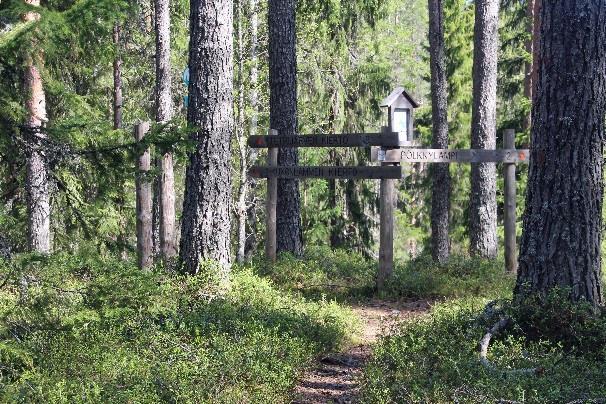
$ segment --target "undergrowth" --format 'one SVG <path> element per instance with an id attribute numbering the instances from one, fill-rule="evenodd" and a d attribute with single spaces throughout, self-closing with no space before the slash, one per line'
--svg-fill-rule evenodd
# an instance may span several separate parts
<path id="1" fill-rule="evenodd" d="M 376 261 L 367 259 L 354 252 L 342 250 L 334 250 L 324 247 L 308 247 L 302 258 L 296 258 L 290 255 L 282 255 L 276 264 L 271 265 L 261 261 L 256 262 L 252 268 L 258 275 L 271 278 L 280 287 L 297 292 L 308 298 L 319 298 L 324 297 L 341 301 L 366 299 L 376 296 L 375 281 L 377 266 Z M 387 299 L 449 299 L 470 296 L 478 296 L 492 298 L 507 296 L 513 288 L 514 277 L 505 273 L 503 261 L 493 261 L 457 256 L 452 257 L 447 264 L 437 265 L 429 256 L 422 256 L 410 261 L 396 262 L 394 273 L 381 297 Z"/>
<path id="2" fill-rule="evenodd" d="M 114 402 L 152 403 L 163 402 L 285 402 L 300 371 L 317 355 L 335 349 L 347 342 L 357 324 L 351 312 L 334 303 L 324 301 L 312 302 L 278 290 L 268 281 L 255 276 L 250 269 L 234 270 L 230 287 L 219 287 L 211 264 L 203 271 L 208 276 L 182 277 L 161 272 L 142 273 L 128 263 L 87 254 L 81 257 L 59 254 L 49 257 L 24 256 L 0 265 L 0 402 Z"/>
<path id="3" fill-rule="evenodd" d="M 375 348 L 374 355 L 364 374 L 363 391 L 363 403 L 395 403 L 408 402 L 431 403 L 533 403 L 606 402 L 606 385 L 604 381 L 606 374 L 606 315 L 597 313 L 586 306 L 569 303 L 556 291 L 545 300 L 514 305 L 505 301 L 500 302 L 499 314 L 488 315 L 484 309 L 487 299 L 469 298 L 437 304 L 429 316 L 397 325 L 390 336 L 382 338 Z M 491 341 L 488 358 L 494 365 L 493 369 L 481 366 L 478 356 L 478 344 L 485 333 L 504 315 L 512 316 L 511 326 Z M 514 369 L 533 369 L 533 372 L 515 373 Z"/>

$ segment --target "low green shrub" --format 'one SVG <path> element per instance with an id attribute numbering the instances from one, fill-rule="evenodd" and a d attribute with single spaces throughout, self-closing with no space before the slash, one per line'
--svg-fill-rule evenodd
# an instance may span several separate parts
<path id="1" fill-rule="evenodd" d="M 60 254 L 49 257 L 24 256 L 0 266 L 0 347 L 0 402 L 113 402 L 155 403 L 160 402 L 237 402 L 286 401 L 299 372 L 316 356 L 345 344 L 357 325 L 352 313 L 336 304 L 323 301 L 313 302 L 279 291 L 268 281 L 255 276 L 250 269 L 235 269 L 228 290 L 219 288 L 213 276 L 182 277 L 158 271 L 145 273 L 122 261 L 90 256 L 72 256 Z"/>
<path id="2" fill-rule="evenodd" d="M 302 258 L 296 258 L 290 255 L 282 255 L 275 265 L 270 265 L 262 261 L 255 262 L 253 269 L 258 275 L 269 277 L 279 286 L 311 298 L 325 297 L 340 300 L 354 300 L 372 297 L 375 293 L 375 279 L 378 265 L 376 261 L 367 259 L 357 253 L 343 250 L 334 250 L 324 247 L 308 247 Z M 498 260 L 485 260 L 458 256 L 454 256 L 445 264 L 436 264 L 429 256 L 422 256 L 417 259 L 396 263 L 393 276 L 387 285 L 387 289 L 382 297 L 389 299 L 455 298 L 467 296 L 478 296 L 495 298 L 509 296 L 513 287 L 515 278 L 505 272 L 503 262 Z"/>
<path id="3" fill-rule="evenodd" d="M 525 336 L 529 341 L 538 341 L 547 340 L 560 344 L 568 354 L 585 356 L 592 355 L 597 359 L 606 360 L 606 310 L 602 308 L 595 308 L 585 301 L 574 303 L 570 300 L 570 290 L 555 288 L 547 296 L 531 295 L 518 303 L 506 305 L 504 309 L 510 318 L 514 320 L 514 331 Z"/>
<path id="4" fill-rule="evenodd" d="M 505 272 L 502 260 L 490 260 L 460 256 L 452 256 L 447 263 L 441 264 L 435 263 L 430 256 L 422 256 L 413 260 L 396 264 L 393 278 L 389 284 L 387 294 L 393 296 L 398 296 L 415 299 L 428 298 L 457 298 L 473 296 L 492 298 L 501 298 L 510 296 L 515 280 L 514 276 Z"/>
<path id="5" fill-rule="evenodd" d="M 479 342 L 488 329 L 494 325 L 495 318 L 484 314 L 485 299 L 468 299 L 446 302 L 435 306 L 431 315 L 398 325 L 389 336 L 382 338 L 375 348 L 374 355 L 364 374 L 362 393 L 364 402 L 371 403 L 448 403 L 452 402 L 469 403 L 512 402 L 546 403 L 567 402 L 596 402 L 588 400 L 606 398 L 606 366 L 602 358 L 606 350 L 604 343 L 594 347 L 590 345 L 578 346 L 572 353 L 559 338 L 547 339 L 543 337 L 557 329 L 538 324 L 538 328 L 546 332 L 529 337 L 519 330 L 519 322 L 515 318 L 513 327 L 491 341 L 488 358 L 497 368 L 492 370 L 480 365 L 478 353 Z M 576 341 L 591 344 L 591 340 L 580 336 L 583 332 L 577 327 Z M 595 324 L 588 329 L 594 331 L 599 322 L 601 330 L 606 323 L 604 319 L 594 318 Z M 535 373 L 515 373 L 508 370 L 535 368 Z M 571 322 L 561 326 L 572 328 L 576 321 L 573 317 Z M 513 314 L 515 309 L 508 306 L 505 311 Z M 526 319 L 536 319 L 534 310 Z M 583 309 L 577 307 L 579 318 Z"/>
<path id="6" fill-rule="evenodd" d="M 252 264 L 252 269 L 260 276 L 268 277 L 280 287 L 313 299 L 323 298 L 341 300 L 347 300 L 365 298 L 372 296 L 375 288 L 376 263 L 364 257 L 358 253 L 339 249 L 333 250 L 327 247 L 320 247 L 308 246 L 304 255 L 301 259 L 288 254 L 281 254 L 278 260 L 274 265 L 260 259 Z"/>

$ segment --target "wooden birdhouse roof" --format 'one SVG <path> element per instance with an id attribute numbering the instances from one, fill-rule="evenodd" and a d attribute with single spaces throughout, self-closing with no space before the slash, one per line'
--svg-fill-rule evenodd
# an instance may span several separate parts
<path id="1" fill-rule="evenodd" d="M 400 96 L 404 96 L 410 103 L 414 108 L 417 108 L 421 105 L 402 87 L 397 87 L 394 91 L 381 102 L 380 107 L 390 107 Z"/>

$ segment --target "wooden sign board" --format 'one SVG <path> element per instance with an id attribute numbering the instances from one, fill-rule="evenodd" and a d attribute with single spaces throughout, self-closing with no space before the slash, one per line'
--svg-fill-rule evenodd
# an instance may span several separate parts
<path id="1" fill-rule="evenodd" d="M 480 163 L 491 162 L 514 163 L 528 163 L 530 154 L 528 149 L 505 149 L 495 150 L 473 149 L 394 149 L 383 150 L 378 147 L 373 147 L 371 151 L 371 159 L 373 162 L 394 163 L 406 162 L 411 163 Z"/>
<path id="2" fill-rule="evenodd" d="M 418 145 L 415 141 L 400 140 L 400 134 L 396 132 L 391 133 L 355 133 L 333 134 L 300 135 L 292 136 L 252 136 L 248 138 L 248 146 L 252 148 L 281 148 L 304 147 L 367 147 L 372 146 L 395 147 L 408 147 Z"/>
<path id="3" fill-rule="evenodd" d="M 364 166 L 342 166 L 338 167 L 324 166 L 296 166 L 292 167 L 282 166 L 273 167 L 261 166 L 253 166 L 249 171 L 250 176 L 256 178 L 314 178 L 337 179 L 401 179 L 401 168 L 397 166 L 366 167 Z"/>

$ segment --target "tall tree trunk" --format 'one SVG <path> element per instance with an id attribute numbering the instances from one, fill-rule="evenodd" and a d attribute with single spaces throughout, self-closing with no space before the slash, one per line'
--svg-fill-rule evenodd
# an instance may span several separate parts
<path id="1" fill-rule="evenodd" d="M 429 14 L 429 31 L 432 99 L 432 147 L 447 149 L 449 142 L 447 112 L 447 81 L 444 37 L 443 0 L 428 0 Z M 449 228 L 450 194 L 450 188 L 451 178 L 448 164 L 434 164 L 432 168 L 433 185 L 432 192 L 431 225 L 431 239 L 433 259 L 439 262 L 445 262 L 449 257 L 450 251 Z"/>
<path id="2" fill-rule="evenodd" d="M 297 125 L 296 36 L 295 22 L 296 0 L 269 0 L 268 14 L 269 36 L 269 73 L 270 95 L 270 127 L 277 130 L 281 136 L 292 136 L 296 134 Z M 290 252 L 300 256 L 303 248 L 300 211 L 300 196 L 298 180 L 290 179 L 279 179 L 278 184 L 277 217 L 277 252 Z M 278 166 L 298 166 L 298 152 L 296 148 L 279 149 L 278 160 Z"/>
<path id="3" fill-rule="evenodd" d="M 137 220 L 136 218 L 138 264 L 140 269 L 149 269 L 153 263 L 153 247 L 152 202 L 152 183 L 149 178 L 149 173 L 151 166 L 151 158 L 149 148 L 145 148 L 138 157 L 137 162 L 136 187 L 136 208 Z M 135 127 L 135 138 L 136 142 L 141 142 L 149 130 L 149 123 L 141 123 Z"/>
<path id="4" fill-rule="evenodd" d="M 251 112 L 249 122 L 249 136 L 254 136 L 257 134 L 258 118 L 258 80 L 259 82 L 258 66 L 258 0 L 250 0 L 249 6 L 250 16 L 250 72 L 249 85 L 250 91 L 249 95 Z M 249 195 L 253 196 L 249 201 L 247 208 L 247 218 L 249 233 L 246 239 L 245 248 L 245 253 L 246 259 L 250 259 L 254 253 L 256 245 L 256 205 L 254 195 L 254 190 L 258 182 L 253 179 L 249 179 Z M 252 165 L 257 157 L 257 150 L 252 148 L 249 152 L 249 160 Z"/>
<path id="5" fill-rule="evenodd" d="M 116 51 L 116 55 L 114 59 L 113 66 L 113 118 L 114 122 L 113 129 L 119 129 L 122 127 L 122 116 L 123 98 L 122 77 L 121 68 L 122 62 L 120 54 L 120 41 L 121 31 L 120 26 L 116 24 L 113 30 L 113 41 Z"/>
<path id="6" fill-rule="evenodd" d="M 497 87 L 498 29 L 498 22 L 499 0 L 478 0 L 475 5 L 473 84 L 472 132 L 471 147 L 478 149 L 496 149 L 496 109 Z M 496 165 L 492 163 L 472 164 L 471 175 L 470 232 L 470 251 L 472 255 L 487 258 L 494 258 L 497 254 L 497 236 Z"/>
<path id="7" fill-rule="evenodd" d="M 544 293 L 557 286 L 570 288 L 572 301 L 585 300 L 595 305 L 602 304 L 601 269 L 601 252 L 603 185 L 603 141 L 605 133 L 606 97 L 606 10 L 604 0 L 564 0 L 543 3 L 541 13 L 540 57 L 536 101 L 533 110 L 532 145 L 518 276 L 515 293 L 519 299 L 529 293 Z"/>
<path id="8" fill-rule="evenodd" d="M 165 123 L 171 120 L 172 116 L 171 69 L 170 58 L 171 54 L 170 39 L 170 13 L 169 0 L 155 0 L 156 61 L 156 122 Z M 160 150 L 161 154 L 158 159 L 159 179 L 159 215 L 160 221 L 159 225 L 160 251 L 165 261 L 171 260 L 177 253 L 175 230 L 175 201 L 174 178 L 173 156 L 171 152 L 166 150 Z"/>
<path id="9" fill-rule="evenodd" d="M 189 64 L 190 76 L 188 118 L 189 125 L 199 129 L 190 136 L 196 143 L 196 150 L 190 153 L 186 176 L 180 258 L 183 264 L 183 271 L 194 274 L 198 272 L 203 261 L 214 260 L 221 264 L 226 276 L 231 263 L 230 252 L 231 152 L 230 141 L 233 130 L 233 10 L 232 0 L 190 0 L 190 41 Z"/>
<path id="10" fill-rule="evenodd" d="M 236 209 L 237 223 L 237 250 L 236 259 L 239 264 L 245 262 L 247 206 L 249 183 L 247 172 L 248 166 L 248 157 L 246 140 L 245 135 L 245 119 L 244 115 L 245 105 L 244 66 L 244 45 L 242 15 L 242 0 L 236 0 L 235 5 L 235 12 L 237 36 L 237 66 L 238 70 L 237 79 L 237 117 L 236 134 L 238 143 L 239 161 L 239 181 L 237 203 Z"/>
<path id="11" fill-rule="evenodd" d="M 116 130 L 121 129 L 123 125 L 122 119 L 123 97 L 123 92 L 122 73 L 121 69 L 122 63 L 120 52 L 121 52 L 120 46 L 121 30 L 120 26 L 116 24 L 113 30 L 113 41 L 116 53 L 113 64 L 113 128 Z M 121 251 L 121 256 L 125 261 L 128 257 L 128 240 L 126 219 L 122 213 L 122 210 L 125 203 L 125 190 L 124 183 L 120 183 L 120 191 L 116 201 L 120 214 L 120 227 L 118 237 L 118 247 Z"/>
<path id="12" fill-rule="evenodd" d="M 50 213 L 51 215 L 49 180 L 49 173 L 45 154 L 44 141 L 48 135 L 42 129 L 47 120 L 45 95 L 39 67 L 43 62 L 43 52 L 34 50 L 26 60 L 25 75 L 25 90 L 28 95 L 26 106 L 28 113 L 26 124 L 27 140 L 30 146 L 27 157 L 26 170 L 26 184 L 28 215 L 28 239 L 30 251 L 49 253 L 51 249 Z M 29 11 L 23 17 L 24 22 L 36 21 L 40 19 L 40 14 Z M 25 3 L 36 7 L 40 6 L 40 0 L 25 0 Z M 38 44 L 33 43 L 31 47 L 35 48 Z"/>

